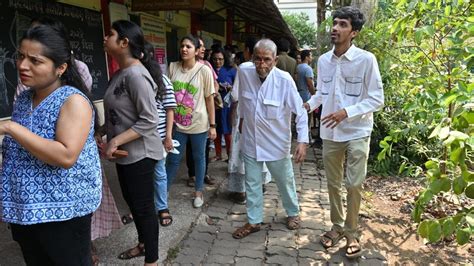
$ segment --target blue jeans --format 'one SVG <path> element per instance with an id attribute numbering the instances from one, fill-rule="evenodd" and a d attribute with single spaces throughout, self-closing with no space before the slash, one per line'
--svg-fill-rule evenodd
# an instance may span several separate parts
<path id="1" fill-rule="evenodd" d="M 163 160 L 158 160 L 155 166 L 154 171 L 154 184 L 155 188 L 154 193 L 154 200 L 156 212 L 158 213 L 158 211 L 168 209 L 167 198 L 167 176 L 165 164 L 165 159 L 161 159 Z"/>
<path id="2" fill-rule="evenodd" d="M 168 183 L 168 190 L 173 182 L 186 147 L 187 141 L 189 140 L 191 144 L 192 148 L 192 156 L 194 161 L 195 167 L 195 191 L 203 191 L 204 178 L 205 172 L 205 149 L 207 136 L 207 132 L 200 133 L 196 134 L 190 134 L 184 133 L 174 130 L 173 133 L 173 139 L 179 141 L 180 145 L 177 149 L 179 152 L 179 154 L 168 153 L 166 164 L 166 171 Z"/>
<path id="3" fill-rule="evenodd" d="M 263 162 L 255 159 L 244 154 L 242 154 L 245 166 L 245 183 L 246 187 L 247 209 L 248 222 L 251 224 L 259 224 L 263 222 L 263 203 L 262 180 L 262 172 Z M 288 157 L 283 159 L 275 161 L 265 161 L 269 171 L 270 172 L 278 187 L 284 208 L 288 216 L 295 216 L 299 215 L 299 207 L 293 170 L 291 159 Z"/>

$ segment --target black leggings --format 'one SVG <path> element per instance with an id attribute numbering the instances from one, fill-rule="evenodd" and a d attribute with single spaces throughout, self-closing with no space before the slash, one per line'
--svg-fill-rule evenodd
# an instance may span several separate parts
<path id="1" fill-rule="evenodd" d="M 23 256 L 27 265 L 40 266 L 46 265 L 83 266 L 87 266 L 92 265 L 91 252 L 91 214 L 74 218 L 69 220 L 58 222 L 50 222 L 31 225 L 25 225 L 11 224 L 12 238 L 18 242 L 21 248 Z"/>
<path id="2" fill-rule="evenodd" d="M 116 164 L 116 168 L 123 196 L 129 207 L 133 216 L 138 235 L 138 239 L 140 243 L 144 243 L 145 247 L 145 263 L 155 263 L 158 259 L 158 233 L 159 235 L 158 223 L 155 212 L 154 199 L 154 189 L 153 176 L 156 160 L 146 158 L 137 162 L 127 165 Z"/>

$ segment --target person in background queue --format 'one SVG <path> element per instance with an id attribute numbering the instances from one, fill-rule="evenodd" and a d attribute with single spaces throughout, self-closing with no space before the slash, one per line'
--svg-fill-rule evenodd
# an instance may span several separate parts
<path id="1" fill-rule="evenodd" d="M 328 191 L 330 203 L 330 215 L 333 226 L 331 230 L 323 234 L 320 241 L 325 248 L 333 247 L 343 238 L 347 238 L 346 256 L 350 258 L 359 257 L 362 252 L 358 229 L 358 217 L 362 193 L 362 184 L 366 176 L 369 151 L 370 137 L 373 126 L 373 113 L 384 105 L 383 86 L 376 58 L 373 54 L 359 48 L 352 44 L 352 40 L 358 35 L 365 21 L 363 14 L 357 7 L 343 7 L 333 12 L 333 24 L 331 36 L 331 41 L 334 45 L 333 49 L 320 57 L 317 66 L 317 93 L 305 104 L 305 108 L 310 111 L 323 104 L 320 134 L 323 141 L 323 161 L 328 183 Z M 347 213 L 344 217 L 341 187 L 343 180 L 347 191 Z M 344 162 L 346 162 L 346 175 L 344 175 Z"/>
<path id="2" fill-rule="evenodd" d="M 171 81 L 167 76 L 161 73 L 161 69 L 157 62 L 153 60 L 154 56 L 154 49 L 153 45 L 147 42 L 145 45 L 145 51 L 149 54 L 152 59 L 151 63 L 156 65 L 155 67 L 157 76 L 161 76 L 164 87 L 159 87 L 156 97 L 156 104 L 159 115 L 159 124 L 158 129 L 164 148 L 167 153 L 173 150 L 172 136 L 172 132 L 174 120 L 174 113 L 177 106 Z M 159 221 L 161 226 L 168 226 L 172 224 L 173 218 L 169 213 L 168 206 L 167 191 L 166 160 L 164 159 L 158 161 L 155 167 L 154 181 L 155 187 L 155 195 L 154 193 L 155 206 Z"/>
<path id="3" fill-rule="evenodd" d="M 177 140 L 180 144 L 178 148 L 179 154 L 172 153 L 168 154 L 166 166 L 168 181 L 168 190 L 175 177 L 185 148 L 188 141 L 191 142 L 193 156 L 195 167 L 195 190 L 193 204 L 194 208 L 200 208 L 204 204 L 203 189 L 205 170 L 205 153 L 206 139 L 214 140 L 216 136 L 214 112 L 214 82 L 211 70 L 203 64 L 198 62 L 196 58 L 199 52 L 200 44 L 198 39 L 190 34 L 181 39 L 180 44 L 180 61 L 171 63 L 169 70 L 169 76 L 172 81 L 178 107 L 175 114 L 175 127 L 173 131 L 173 139 Z"/>
<path id="4" fill-rule="evenodd" d="M 88 93 L 86 86 L 77 69 L 67 35 L 49 26 L 40 25 L 28 29 L 20 42 L 17 64 L 22 84 L 30 88 L 19 94 L 15 103 L 11 121 L 0 123 L 0 135 L 6 135 L 3 141 L 3 170 L 0 181 L 0 201 L 3 209 L 2 220 L 11 224 L 13 239 L 19 243 L 27 265 L 92 265 L 91 252 L 91 215 L 98 207 L 101 200 L 101 171 L 99 155 L 94 136 L 97 114 Z"/>
<path id="5" fill-rule="evenodd" d="M 284 38 L 280 38 L 277 42 L 278 52 L 278 60 L 276 66 L 278 68 L 289 73 L 294 80 L 296 80 L 296 71 L 297 63 L 295 59 L 288 55 L 288 53 L 290 49 L 290 44 L 288 40 Z"/>
<path id="6" fill-rule="evenodd" d="M 187 185 L 194 188 L 195 178 L 195 166 L 192 153 L 192 147 L 191 142 L 188 142 L 186 146 L 186 163 L 188 170 L 188 178 Z M 213 77 L 214 83 L 214 92 L 218 88 L 217 75 L 209 62 L 205 59 L 205 55 L 206 49 L 204 42 L 200 37 L 199 40 L 199 44 L 200 46 L 196 58 L 198 62 L 203 64 L 207 66 L 211 69 Z M 216 183 L 215 179 L 211 177 L 208 173 L 209 156 L 210 146 L 210 139 L 208 138 L 206 139 L 205 156 L 205 170 L 204 183 L 208 185 L 213 185 Z M 213 96 L 216 103 L 216 99 L 222 99 L 217 97 L 217 93 Z M 218 103 L 213 106 L 217 109 Z"/>
<path id="7" fill-rule="evenodd" d="M 216 156 L 211 161 L 218 161 L 222 160 L 222 136 L 224 137 L 227 155 L 229 158 L 231 151 L 231 135 L 232 131 L 231 110 L 232 102 L 230 93 L 236 76 L 237 70 L 231 65 L 228 53 L 221 48 L 217 48 L 211 54 L 211 58 L 213 67 L 218 76 L 217 80 L 219 85 L 219 89 L 218 92 L 223 100 L 223 108 L 216 109 L 216 126 L 217 136 L 214 142 Z"/>
<path id="8" fill-rule="evenodd" d="M 158 255 L 158 222 L 156 218 L 154 202 L 154 171 L 156 162 L 163 159 L 163 145 L 157 128 L 159 124 L 159 117 L 156 108 L 156 96 L 158 91 L 164 91 L 163 81 L 156 64 L 151 64 L 151 58 L 144 48 L 145 41 L 142 31 L 139 26 L 132 22 L 124 20 L 118 20 L 113 23 L 110 32 L 104 38 L 104 50 L 117 61 L 120 68 L 112 77 L 104 97 L 105 124 L 107 139 L 101 150 L 105 158 L 112 160 L 116 163 L 116 168 L 123 196 L 129 207 L 133 216 L 138 235 L 138 245 L 120 254 L 118 259 L 129 259 L 139 256 L 145 256 L 145 265 L 157 265 Z M 118 150 L 126 151 L 128 155 L 124 154 Z"/>

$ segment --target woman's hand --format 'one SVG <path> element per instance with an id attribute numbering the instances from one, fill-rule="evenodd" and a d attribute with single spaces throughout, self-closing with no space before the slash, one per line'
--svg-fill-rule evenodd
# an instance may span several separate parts
<path id="1" fill-rule="evenodd" d="M 11 124 L 11 123 L 15 123 L 16 122 L 8 121 L 0 121 L 0 135 L 4 135 L 8 134 L 8 129 Z"/>
<path id="2" fill-rule="evenodd" d="M 103 151 L 102 152 L 105 158 L 110 160 L 111 159 L 116 159 L 113 155 L 114 152 L 118 149 L 118 145 L 116 143 L 115 139 L 113 139 L 107 143 L 105 143 L 103 147 Z"/>
<path id="3" fill-rule="evenodd" d="M 208 137 L 210 140 L 214 140 L 215 139 L 217 135 L 216 133 L 216 129 L 212 127 L 211 127 L 208 132 Z"/>
<path id="4" fill-rule="evenodd" d="M 166 137 L 164 141 L 163 140 L 164 149 L 169 153 L 174 148 L 172 140 L 170 137 Z"/>

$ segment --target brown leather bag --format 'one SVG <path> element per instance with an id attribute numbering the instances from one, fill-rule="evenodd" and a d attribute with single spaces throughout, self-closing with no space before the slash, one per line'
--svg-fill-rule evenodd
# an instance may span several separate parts
<path id="1" fill-rule="evenodd" d="M 219 92 L 217 92 L 216 94 L 215 92 L 214 99 L 214 103 L 215 109 L 222 109 L 223 107 L 223 101 L 221 96 Z"/>

